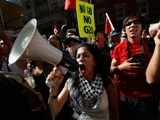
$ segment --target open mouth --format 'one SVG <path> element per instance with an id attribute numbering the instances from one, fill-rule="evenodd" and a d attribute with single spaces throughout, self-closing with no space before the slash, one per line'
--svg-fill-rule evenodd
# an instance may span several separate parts
<path id="1" fill-rule="evenodd" d="M 79 64 L 79 69 L 82 74 L 84 74 L 86 70 L 86 68 L 84 64 Z"/>
<path id="2" fill-rule="evenodd" d="M 85 70 L 86 69 L 84 64 L 79 64 L 80 71 L 81 70 Z"/>

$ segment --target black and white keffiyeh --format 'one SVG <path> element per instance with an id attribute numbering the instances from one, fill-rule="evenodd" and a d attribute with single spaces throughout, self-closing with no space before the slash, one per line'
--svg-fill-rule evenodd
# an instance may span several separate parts
<path id="1" fill-rule="evenodd" d="M 100 75 L 96 75 L 95 79 L 90 81 L 87 80 L 82 76 L 80 74 L 79 78 L 80 82 L 79 83 L 79 89 L 80 93 L 82 96 L 82 101 L 83 105 L 90 107 L 93 107 L 101 95 L 103 91 L 103 81 L 101 76 Z"/>

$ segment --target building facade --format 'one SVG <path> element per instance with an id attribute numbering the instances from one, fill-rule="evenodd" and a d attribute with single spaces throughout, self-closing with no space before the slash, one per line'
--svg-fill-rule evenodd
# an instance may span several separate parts
<path id="1" fill-rule="evenodd" d="M 105 18 L 105 13 L 106 11 L 109 15 L 114 26 L 117 31 L 120 31 L 121 29 L 123 19 L 127 16 L 131 14 L 135 14 L 144 17 L 145 23 L 148 24 L 152 23 L 153 22 L 158 22 L 160 19 L 160 7 L 155 0 L 120 0 L 106 0 L 108 1 L 102 0 L 97 0 L 95 3 L 97 26 L 101 28 L 99 29 L 103 29 Z"/>
<path id="2" fill-rule="evenodd" d="M 145 18 L 145 22 L 148 23 L 155 22 L 159 20 L 160 18 L 160 7 L 155 0 L 105 0 L 88 0 L 88 2 L 93 3 L 95 6 L 95 16 L 96 26 L 97 30 L 101 30 L 101 32 L 104 28 L 105 18 L 106 11 L 109 15 L 114 26 L 117 31 L 121 31 L 122 21 L 124 17 L 130 14 L 135 14 L 143 16 Z M 67 11 L 64 11 L 64 0 L 7 0 L 7 1 L 12 2 L 21 7 L 20 11 L 23 13 L 24 23 L 31 19 L 32 18 L 36 18 L 38 21 L 38 28 L 40 32 L 40 33 L 48 35 L 52 33 L 52 28 L 55 23 L 66 24 L 68 19 L 66 15 L 67 13 L 68 15 Z M 76 23 L 76 17 L 75 19 L 75 25 Z M 0 1 L 4 1 L 6 0 L 0 0 Z"/>

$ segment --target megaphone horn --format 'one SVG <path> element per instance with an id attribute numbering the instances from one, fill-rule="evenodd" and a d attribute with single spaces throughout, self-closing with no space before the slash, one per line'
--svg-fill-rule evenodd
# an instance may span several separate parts
<path id="1" fill-rule="evenodd" d="M 30 59 L 35 60 L 44 61 L 51 64 L 64 64 L 62 65 L 69 68 L 70 66 L 75 67 L 76 63 L 73 59 L 69 57 L 70 58 L 66 58 L 65 59 L 66 55 L 64 56 L 62 51 L 54 47 L 47 42 L 40 34 L 37 29 L 37 20 L 34 18 L 33 18 L 25 25 L 19 34 L 13 45 L 13 46 L 9 55 L 9 65 L 13 64 L 14 63 L 20 59 L 24 57 L 26 57 Z"/>

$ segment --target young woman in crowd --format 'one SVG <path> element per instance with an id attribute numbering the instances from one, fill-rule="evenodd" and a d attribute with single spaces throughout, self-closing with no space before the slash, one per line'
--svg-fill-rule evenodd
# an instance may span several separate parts
<path id="1" fill-rule="evenodd" d="M 77 68 L 77 71 L 71 73 L 71 75 L 67 80 L 65 84 L 63 89 L 58 93 L 56 87 L 59 87 L 62 80 L 63 82 L 64 78 L 64 77 L 63 73 L 59 67 L 59 66 L 54 67 L 53 69 L 48 76 L 47 80 L 54 82 L 54 83 L 50 88 L 50 94 L 51 96 L 49 100 L 56 115 L 61 111 L 61 109 L 69 97 L 70 98 L 72 107 L 73 107 L 74 113 L 73 115 L 75 119 L 80 120 L 118 120 L 118 105 L 116 91 L 110 80 L 107 75 L 105 69 L 106 71 L 105 61 L 98 50 L 95 46 L 90 44 L 84 43 L 77 49 L 76 56 L 76 60 L 79 65 L 79 68 Z"/>

